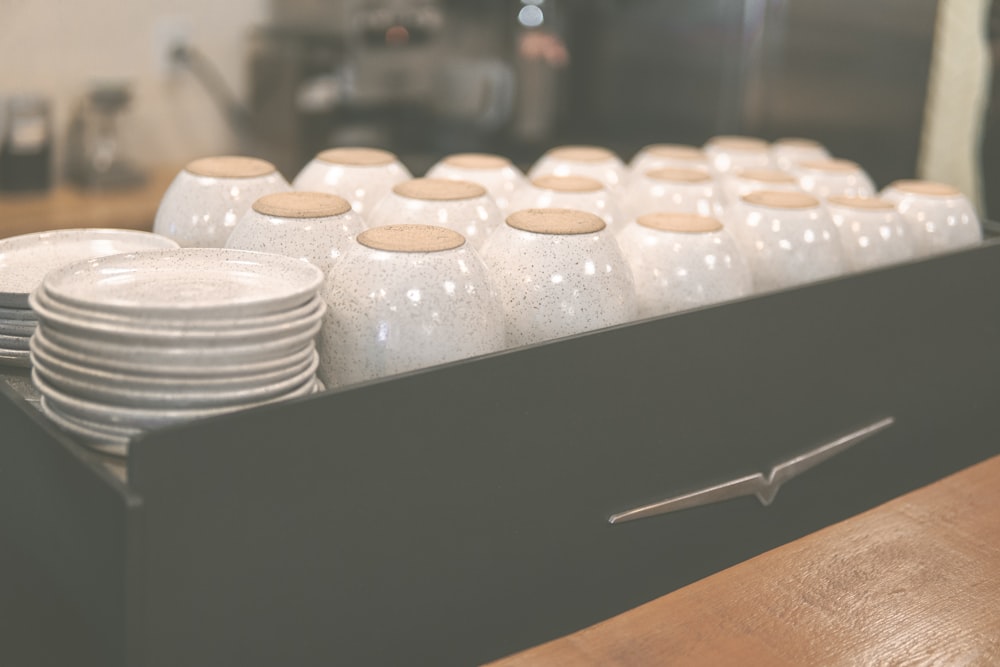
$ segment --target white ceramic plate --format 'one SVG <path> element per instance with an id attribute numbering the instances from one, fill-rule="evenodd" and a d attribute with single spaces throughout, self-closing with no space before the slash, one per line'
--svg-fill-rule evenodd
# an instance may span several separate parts
<path id="1" fill-rule="evenodd" d="M 167 366 L 175 363 L 189 365 L 201 364 L 212 365 L 229 365 L 241 363 L 251 363 L 283 357 L 298 351 L 315 337 L 323 323 L 318 320 L 302 332 L 274 340 L 258 343 L 232 345 L 225 341 L 219 341 L 215 343 L 193 343 L 187 346 L 180 341 L 170 346 L 142 345 L 124 345 L 119 342 L 95 339 L 88 336 L 76 335 L 44 326 L 40 327 L 35 334 L 42 332 L 46 339 L 61 346 L 88 356 L 123 362 Z"/>
<path id="2" fill-rule="evenodd" d="M 51 421 L 64 430 L 85 440 L 88 445 L 101 452 L 118 456 L 126 456 L 128 445 L 132 436 L 102 428 L 85 420 L 81 420 L 65 415 L 53 408 L 43 396 L 40 403 L 43 412 Z M 141 430 L 135 429 L 135 435 L 140 434 Z"/>
<path id="3" fill-rule="evenodd" d="M 222 392 L 250 389 L 280 382 L 303 372 L 317 361 L 318 355 L 310 349 L 309 356 L 290 358 L 287 365 L 278 369 L 256 374 L 228 376 L 198 376 L 194 377 L 174 376 L 139 375 L 101 369 L 75 363 L 49 351 L 35 340 L 31 344 L 32 359 L 72 380 L 113 387 L 118 391 L 159 392 L 169 391 L 190 393 L 197 392 Z"/>
<path id="4" fill-rule="evenodd" d="M 0 334 L 11 336 L 23 336 L 28 337 L 34 332 L 37 322 L 24 320 L 0 320 Z"/>
<path id="5" fill-rule="evenodd" d="M 28 350 L 19 350 L 0 347 L 0 365 L 23 367 L 30 367 L 30 358 Z"/>
<path id="6" fill-rule="evenodd" d="M 8 308 L 0 307 L 0 320 L 13 320 L 28 321 L 35 322 L 37 319 L 33 312 L 30 308 Z"/>
<path id="7" fill-rule="evenodd" d="M 282 394 L 265 400 L 219 407 L 182 409 L 159 409 L 115 406 L 74 397 L 53 387 L 32 370 L 32 380 L 49 405 L 65 415 L 97 423 L 146 429 L 215 416 L 279 401 L 307 395 L 316 391 L 315 379 L 311 378 L 300 386 Z"/>
<path id="8" fill-rule="evenodd" d="M 96 325 L 136 327 L 144 329 L 198 331 L 204 330 L 251 329 L 273 326 L 306 317 L 320 308 L 325 308 L 325 302 L 318 296 L 299 306 L 264 316 L 253 317 L 187 319 L 170 319 L 161 317 L 139 316 L 80 308 L 64 302 L 50 294 L 41 286 L 33 292 L 30 300 L 35 301 L 51 311 L 85 320 Z"/>
<path id="9" fill-rule="evenodd" d="M 0 348 L 11 350 L 28 350 L 28 344 L 31 336 L 7 335 L 0 332 Z"/>
<path id="10" fill-rule="evenodd" d="M 247 362 L 222 358 L 211 364 L 188 361 L 182 359 L 172 360 L 166 363 L 144 363 L 127 359 L 110 358 L 81 351 L 61 345 L 47 338 L 44 331 L 39 329 L 31 339 L 32 349 L 42 350 L 62 362 L 68 362 L 99 371 L 157 378 L 221 379 L 228 378 L 236 379 L 263 373 L 278 371 L 311 358 L 315 351 L 314 343 L 309 340 L 283 354 L 253 362 Z"/>
<path id="11" fill-rule="evenodd" d="M 272 383 L 227 390 L 183 390 L 171 387 L 140 391 L 121 388 L 114 384 L 107 384 L 91 380 L 82 380 L 66 374 L 44 363 L 39 357 L 35 356 L 32 361 L 35 372 L 53 387 L 79 398 L 115 406 L 157 409 L 196 409 L 243 404 L 265 400 L 292 390 L 311 379 L 315 379 L 315 371 L 318 364 L 318 356 L 309 366 L 295 374 Z"/>
<path id="12" fill-rule="evenodd" d="M 176 242 L 166 237 L 148 232 L 116 229 L 71 229 L 28 234 L 0 240 L 0 307 L 11 309 L 28 309 L 28 294 L 40 284 L 47 273 L 62 266 L 90 258 L 148 250 L 172 249 L 179 247 Z"/>
<path id="13" fill-rule="evenodd" d="M 316 267 L 301 259 L 272 254 L 213 248 L 184 248 L 173 250 L 139 252 L 78 262 L 55 270 L 46 275 L 43 284 L 48 294 L 64 302 L 85 309 L 141 316 L 177 319 L 197 319 L 269 315 L 301 305 L 314 298 L 324 274 Z"/>
<path id="14" fill-rule="evenodd" d="M 118 342 L 129 345 L 155 346 L 220 345 L 242 346 L 289 337 L 310 329 L 321 319 L 326 309 L 326 304 L 321 300 L 310 301 L 315 307 L 303 317 L 262 327 L 249 328 L 237 327 L 159 329 L 141 326 L 130 326 L 100 322 L 87 318 L 78 317 L 45 307 L 37 297 L 37 292 L 31 296 L 31 303 L 47 331 L 55 330 L 71 335 L 109 342 Z"/>

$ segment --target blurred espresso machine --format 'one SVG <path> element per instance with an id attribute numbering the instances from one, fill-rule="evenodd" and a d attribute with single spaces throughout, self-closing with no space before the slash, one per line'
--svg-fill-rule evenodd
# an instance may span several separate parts
<path id="1" fill-rule="evenodd" d="M 250 58 L 250 103 L 256 151 L 292 175 L 320 149 L 341 145 L 368 145 L 394 150 L 417 174 L 449 151 L 489 151 L 507 154 L 523 167 L 548 147 L 562 143 L 591 143 L 609 146 L 627 159 L 644 144 L 655 142 L 702 143 L 713 134 L 747 134 L 772 139 L 782 136 L 808 136 L 823 142 L 837 155 L 861 161 L 879 184 L 915 172 L 938 5 L 937 0 L 839 0 L 536 0 L 271 0 L 271 22 L 254 35 Z"/>

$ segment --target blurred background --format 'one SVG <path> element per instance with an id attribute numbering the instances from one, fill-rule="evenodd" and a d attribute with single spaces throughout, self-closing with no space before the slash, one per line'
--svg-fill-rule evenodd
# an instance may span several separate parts
<path id="1" fill-rule="evenodd" d="M 991 214 L 1000 210 L 983 184 L 994 171 L 990 98 L 993 56 L 990 0 L 515 0 L 121 0 L 0 0 L 0 150 L 44 148 L 50 184 L 73 183 L 82 188 L 132 187 L 151 170 L 210 154 L 241 153 L 268 158 L 290 179 L 318 150 L 339 145 L 366 145 L 393 149 L 416 174 L 447 153 L 459 151 L 499 151 L 525 167 L 553 144 L 588 143 L 609 146 L 627 160 L 644 144 L 663 142 L 701 144 L 712 135 L 799 136 L 820 140 L 836 155 L 859 161 L 881 187 L 893 179 L 919 176 L 953 183 Z"/>

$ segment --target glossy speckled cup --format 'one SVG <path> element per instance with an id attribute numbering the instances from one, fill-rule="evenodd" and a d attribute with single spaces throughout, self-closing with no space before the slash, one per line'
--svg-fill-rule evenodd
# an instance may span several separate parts
<path id="1" fill-rule="evenodd" d="M 317 374 L 329 389 L 500 350 L 504 345 L 503 310 L 481 259 L 460 234 L 447 228 L 421 225 L 394 225 L 369 229 L 358 235 L 356 244 L 330 272 L 320 293 L 329 305 L 318 342 L 321 362 Z"/>
<path id="2" fill-rule="evenodd" d="M 338 195 L 350 203 L 353 210 L 366 219 L 374 206 L 389 193 L 394 185 L 412 178 L 410 172 L 393 153 L 381 149 L 361 147 L 342 147 L 325 150 L 317 154 L 299 173 L 293 180 L 293 186 L 296 190 L 322 192 Z"/>
<path id="3" fill-rule="evenodd" d="M 326 273 L 354 241 L 355 236 L 365 229 L 363 221 L 346 200 L 336 195 L 308 192 L 291 192 L 268 195 L 257 200 L 237 225 L 226 243 L 226 248 L 275 253 L 308 260 Z"/>
<path id="4" fill-rule="evenodd" d="M 804 138 L 783 138 L 772 142 L 770 149 L 772 159 L 776 167 L 784 171 L 790 171 L 799 162 L 806 161 L 825 160 L 831 157 L 829 151 L 821 144 L 815 140 Z"/>
<path id="5" fill-rule="evenodd" d="M 632 274 L 617 243 L 600 217 L 590 213 L 566 209 L 527 209 L 510 214 L 505 225 L 493 234 L 483 248 L 483 255 L 504 305 L 508 346 L 521 346 L 624 323 L 636 318 L 637 310 Z"/>
<path id="6" fill-rule="evenodd" d="M 746 296 L 753 292 L 752 276 L 737 243 L 717 219 L 681 213 L 653 213 L 641 216 L 627 225 L 618 235 L 618 241 L 631 268 L 635 282 L 639 317 L 651 317 Z"/>
<path id="7" fill-rule="evenodd" d="M 153 231 L 175 240 L 181 247 L 195 247 L 222 248 L 235 226 L 256 200 L 267 194 L 290 191 L 291 187 L 270 162 L 256 158 L 237 156 L 204 157 L 191 162 L 175 177 L 162 198 L 155 217 Z"/>
<path id="8" fill-rule="evenodd" d="M 629 169 L 615 153 L 604 147 L 583 145 L 572 145 L 553 148 L 544 154 L 532 167 L 528 173 L 528 178 L 533 179 L 544 175 L 567 176 L 581 176 L 595 179 L 611 191 L 616 192 L 625 184 Z"/>
<path id="9" fill-rule="evenodd" d="M 370 227 L 406 224 L 434 225 L 448 228 L 461 234 L 473 247 L 478 249 L 490 233 L 502 223 L 503 215 L 484 187 L 476 183 L 443 179 L 419 178 L 397 184 L 387 196 L 374 208 L 367 221 Z"/>
<path id="10" fill-rule="evenodd" d="M 475 153 L 462 153 L 447 156 L 430 168 L 426 174 L 427 178 L 469 181 L 483 186 L 494 200 L 501 212 L 505 215 L 510 212 L 510 201 L 512 194 L 526 183 L 525 175 L 505 157 L 498 155 Z"/>
<path id="11" fill-rule="evenodd" d="M 982 241 L 982 228 L 974 208 L 967 198 L 956 188 L 948 184 L 919 180 L 900 180 L 889 185 L 881 194 L 882 198 L 893 203 L 906 221 L 915 240 L 918 254 L 926 256 L 977 244 Z"/>
<path id="12" fill-rule="evenodd" d="M 870 177 L 858 163 L 845 159 L 806 160 L 796 163 L 793 168 L 793 173 L 797 176 L 801 189 L 823 200 L 832 196 L 863 197 L 872 197 L 876 195 L 876 189 Z"/>
<path id="13" fill-rule="evenodd" d="M 906 261 L 916 256 L 917 250 L 914 236 L 907 224 L 891 202 L 878 198 L 859 198 L 835 196 L 827 199 L 827 207 L 839 232 L 846 259 L 851 269 L 859 271 Z"/>
<path id="14" fill-rule="evenodd" d="M 528 209 L 541 208 L 564 208 L 585 211 L 598 215 L 613 233 L 625 223 L 625 217 L 618 204 L 616 196 L 596 179 L 582 176 L 566 176 L 542 175 L 533 179 L 514 193 L 511 199 L 511 212 Z"/>
<path id="15" fill-rule="evenodd" d="M 727 216 L 727 223 L 736 238 L 752 272 L 754 285 L 757 291 L 773 290 L 810 282 L 843 274 L 847 269 L 839 233 L 825 208 L 816 197 L 802 192 L 784 192 L 764 190 L 745 195 Z"/>
<path id="16" fill-rule="evenodd" d="M 650 170 L 666 168 L 683 169 L 691 169 L 708 172 L 711 167 L 705 151 L 700 147 L 678 144 L 667 144 L 659 143 L 645 146 L 635 155 L 629 164 L 630 177 L 644 174 Z"/>
<path id="17" fill-rule="evenodd" d="M 660 168 L 648 171 L 642 174 L 634 174 L 627 187 L 623 199 L 630 217 L 634 218 L 642 215 L 659 212 L 685 213 L 710 217 L 721 214 L 721 204 L 720 193 L 716 182 L 707 171 L 692 169 Z"/>
<path id="18" fill-rule="evenodd" d="M 768 142 L 754 137 L 730 135 L 719 135 L 708 140 L 704 146 L 704 150 L 709 159 L 714 174 L 725 174 L 737 168 L 768 168 L 773 166 Z"/>

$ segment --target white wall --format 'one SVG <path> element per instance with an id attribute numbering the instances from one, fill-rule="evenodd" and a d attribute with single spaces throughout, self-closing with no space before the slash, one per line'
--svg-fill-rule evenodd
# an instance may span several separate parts
<path id="1" fill-rule="evenodd" d="M 267 0 L 0 0 L 0 98 L 20 91 L 45 94 L 53 104 L 58 160 L 62 154 L 66 127 L 74 105 L 93 80 L 126 79 L 132 82 L 133 97 L 128 117 L 130 155 L 143 164 L 181 164 L 196 156 L 232 152 L 238 145 L 216 106 L 190 74 L 182 70 L 171 73 L 158 65 L 155 43 L 165 21 L 186 24 L 192 43 L 210 57 L 236 92 L 243 97 L 246 89 L 246 58 L 250 28 L 265 23 L 269 12 Z"/>

